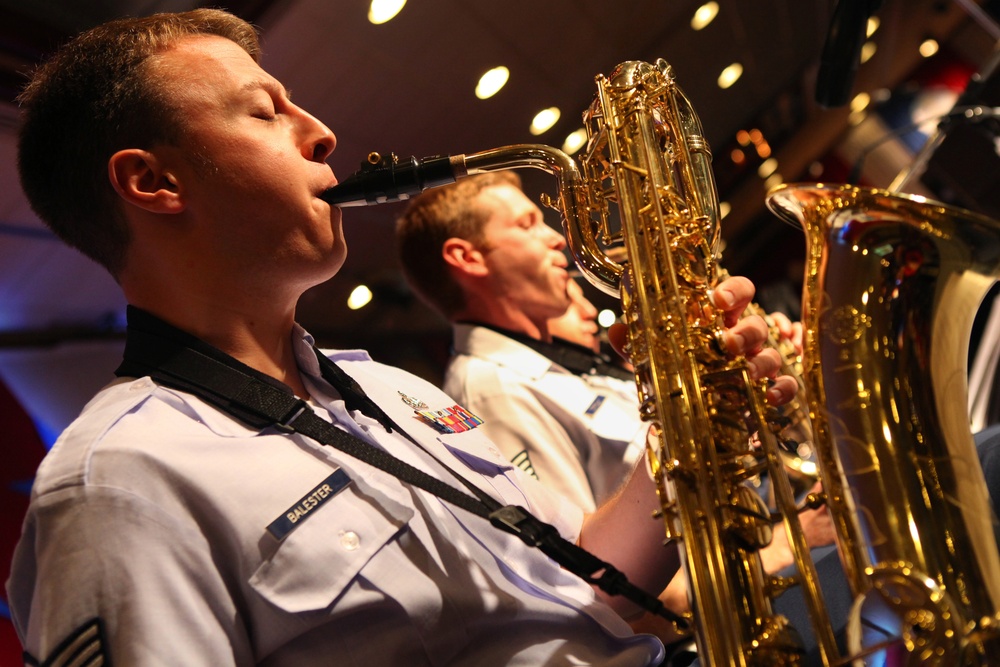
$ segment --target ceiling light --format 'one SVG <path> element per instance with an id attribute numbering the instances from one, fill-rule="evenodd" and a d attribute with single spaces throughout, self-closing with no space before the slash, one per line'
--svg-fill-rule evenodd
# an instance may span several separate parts
<path id="1" fill-rule="evenodd" d="M 567 136 L 562 146 L 562 150 L 568 154 L 572 155 L 585 145 L 587 138 L 587 133 L 586 128 L 579 128 Z"/>
<path id="2" fill-rule="evenodd" d="M 614 324 L 617 320 L 617 316 L 611 309 L 605 309 L 600 311 L 597 318 L 598 322 L 602 327 L 607 328 Z"/>
<path id="3" fill-rule="evenodd" d="M 877 44 L 873 41 L 867 41 L 862 47 L 860 54 L 860 62 L 861 64 L 865 63 L 873 57 L 877 50 Z"/>
<path id="4" fill-rule="evenodd" d="M 868 93 L 864 92 L 860 92 L 851 100 L 850 107 L 851 111 L 858 112 L 862 111 L 869 106 L 871 99 Z"/>
<path id="5" fill-rule="evenodd" d="M 350 309 L 355 310 L 362 308 L 370 302 L 373 296 L 371 290 L 365 285 L 361 284 L 354 288 L 347 301 L 347 304 Z"/>
<path id="6" fill-rule="evenodd" d="M 538 112 L 532 120 L 529 130 L 531 134 L 537 136 L 542 134 L 551 128 L 558 120 L 560 116 L 560 110 L 556 107 L 550 107 Z"/>
<path id="7" fill-rule="evenodd" d="M 764 184 L 765 191 L 768 191 L 780 185 L 784 182 L 783 177 L 780 173 L 776 172 L 767 178 Z"/>
<path id="8" fill-rule="evenodd" d="M 731 203 L 724 201 L 719 204 L 719 220 L 724 219 L 731 211 Z"/>
<path id="9" fill-rule="evenodd" d="M 867 20 L 866 27 L 866 37 L 871 37 L 878 29 L 880 25 L 880 21 L 878 17 L 872 16 Z"/>
<path id="10" fill-rule="evenodd" d="M 477 98 L 482 99 L 486 99 L 494 95 L 507 83 L 509 76 L 509 69 L 503 66 L 498 66 L 488 71 L 481 76 L 475 90 Z"/>
<path id="11" fill-rule="evenodd" d="M 369 9 L 368 16 L 368 20 L 375 25 L 386 23 L 397 15 L 401 11 L 407 0 L 372 0 Z"/>
<path id="12" fill-rule="evenodd" d="M 923 57 L 928 58 L 937 53 L 939 49 L 939 45 L 937 41 L 929 38 L 922 42 L 919 47 L 919 52 Z"/>
<path id="13" fill-rule="evenodd" d="M 720 88 L 725 89 L 729 88 L 731 86 L 739 79 L 743 72 L 743 66 L 739 63 L 734 63 L 725 68 L 719 76 L 717 82 Z"/>
<path id="14" fill-rule="evenodd" d="M 691 27 L 697 31 L 702 29 L 709 25 L 719 12 L 719 6 L 717 2 L 711 1 L 704 4 L 697 9 L 691 21 Z"/>
<path id="15" fill-rule="evenodd" d="M 765 179 L 772 175 L 777 170 L 778 164 L 777 160 L 774 158 L 769 158 L 760 165 L 757 172 L 761 178 Z"/>

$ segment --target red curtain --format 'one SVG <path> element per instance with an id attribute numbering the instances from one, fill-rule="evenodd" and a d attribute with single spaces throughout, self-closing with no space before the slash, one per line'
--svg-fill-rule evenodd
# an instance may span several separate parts
<path id="1" fill-rule="evenodd" d="M 30 486 L 37 467 L 45 453 L 45 447 L 32 420 L 4 384 L 0 380 L 0 438 L 3 464 L 0 468 L 0 559 L 0 577 L 5 583 L 9 576 L 13 549 L 20 535 L 22 521 L 28 505 Z M 0 614 L 0 667 L 22 665 L 22 649 L 11 622 L 6 614 Z M 6 590 L 0 592 L 6 610 Z"/>

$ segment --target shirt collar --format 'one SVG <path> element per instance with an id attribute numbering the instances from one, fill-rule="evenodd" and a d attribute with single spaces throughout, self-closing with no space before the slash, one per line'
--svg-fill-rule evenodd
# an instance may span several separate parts
<path id="1" fill-rule="evenodd" d="M 469 323 L 456 323 L 454 327 L 454 352 L 485 359 L 535 381 L 551 371 L 568 372 L 563 368 L 553 363 L 548 358 L 499 330 L 481 325 Z"/>
<path id="2" fill-rule="evenodd" d="M 631 372 L 613 361 L 605 355 L 597 353 L 587 347 L 556 337 L 550 342 L 535 339 L 525 334 L 485 324 L 471 323 L 461 323 L 456 326 L 471 327 L 479 327 L 493 331 L 532 350 L 545 357 L 558 367 L 579 375 L 603 375 L 622 380 L 633 380 L 634 376 Z"/>

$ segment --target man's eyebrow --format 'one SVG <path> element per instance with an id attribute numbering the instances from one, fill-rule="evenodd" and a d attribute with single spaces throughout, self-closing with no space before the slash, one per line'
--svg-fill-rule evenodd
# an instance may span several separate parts
<path id="1" fill-rule="evenodd" d="M 290 101 L 291 99 L 291 91 L 285 88 L 281 82 L 264 80 L 256 80 L 245 83 L 240 89 L 241 93 L 250 93 L 262 90 L 272 94 L 277 93 L 281 96 Z"/>
<path id="2" fill-rule="evenodd" d="M 544 221 L 544 216 L 542 212 L 536 209 L 532 209 L 523 213 L 522 215 L 518 217 L 519 220 L 523 220 L 527 219 L 534 223 Z"/>

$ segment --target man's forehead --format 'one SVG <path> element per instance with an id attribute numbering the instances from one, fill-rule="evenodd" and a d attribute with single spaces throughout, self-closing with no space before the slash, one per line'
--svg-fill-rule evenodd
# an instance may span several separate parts
<path id="1" fill-rule="evenodd" d="M 222 80 L 240 78 L 243 82 L 241 86 L 252 80 L 276 82 L 262 69 L 244 49 L 234 42 L 221 36 L 211 35 L 190 35 L 179 39 L 151 59 L 153 68 L 169 78 L 189 84 L 203 83 L 211 86 L 218 85 Z"/>
<path id="2" fill-rule="evenodd" d="M 532 213 L 536 207 L 524 194 L 519 188 L 509 184 L 496 184 L 485 187 L 479 194 L 480 199 L 486 202 L 493 208 L 499 212 L 508 213 L 514 217 L 518 217 Z"/>

